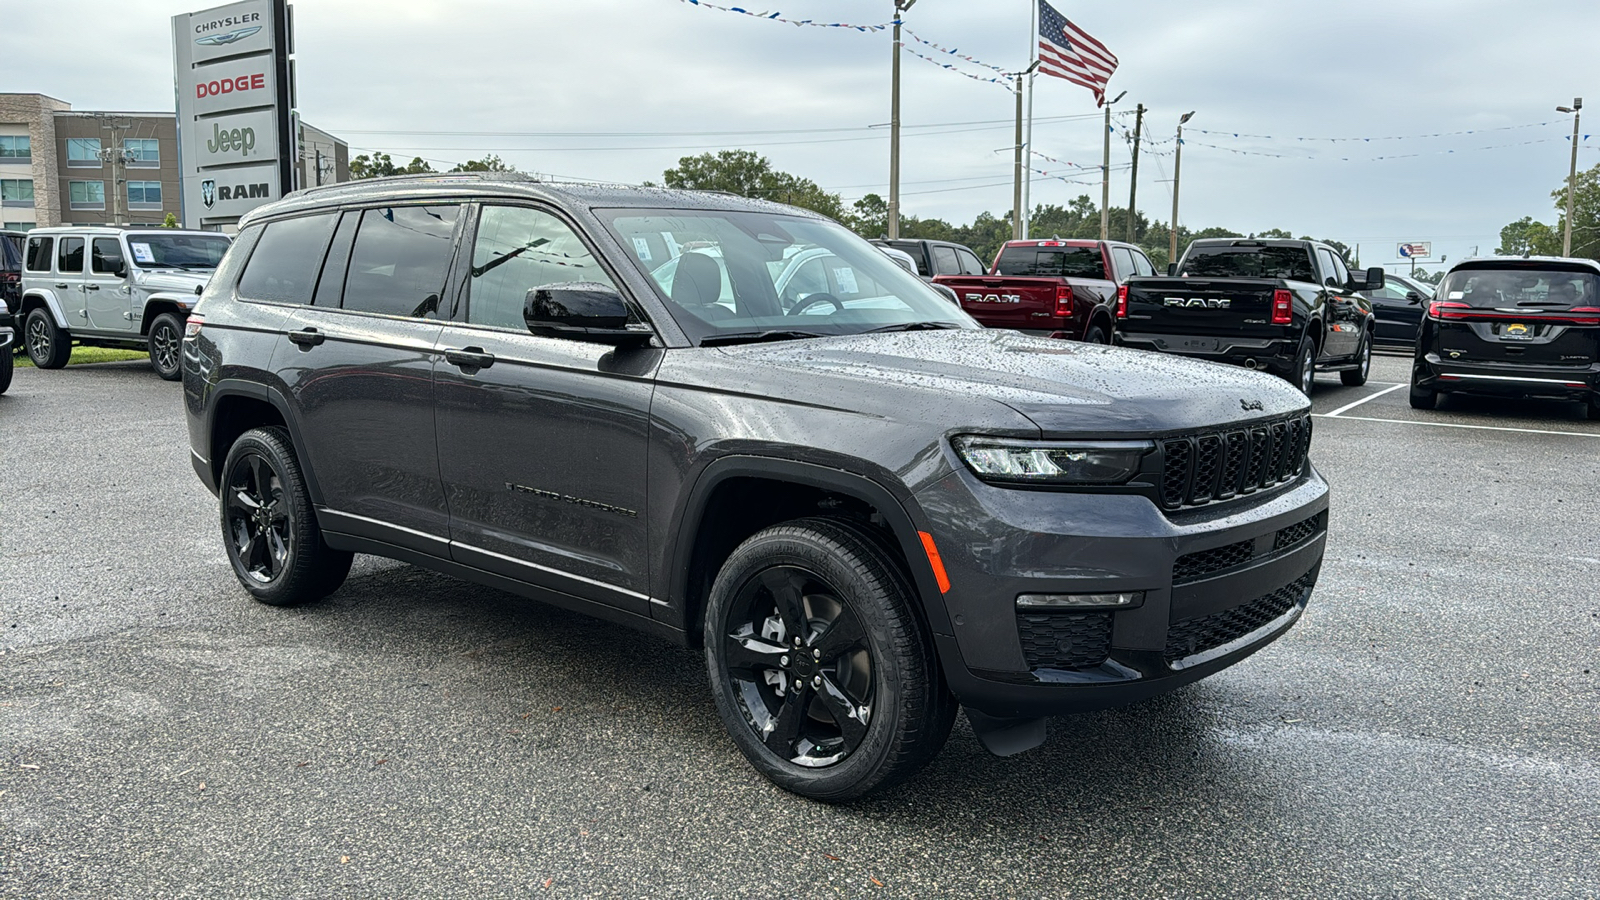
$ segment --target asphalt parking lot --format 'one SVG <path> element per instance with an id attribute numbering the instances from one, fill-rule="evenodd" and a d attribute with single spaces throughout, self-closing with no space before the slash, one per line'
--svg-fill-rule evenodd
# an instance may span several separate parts
<path id="1" fill-rule="evenodd" d="M 868 803 L 832 808 L 785 794 L 753 773 L 720 728 L 697 655 L 599 622 L 391 562 L 361 557 L 346 587 L 320 605 L 287 611 L 254 604 L 234 583 L 216 530 L 214 501 L 190 472 L 179 390 L 137 362 L 17 373 L 0 411 L 0 897 L 821 897 L 1600 896 L 1600 428 L 1575 404 L 1458 400 L 1424 413 L 1406 405 L 1404 358 L 1380 357 L 1365 388 L 1318 380 L 1313 459 L 1336 488 L 1327 561 L 1306 617 L 1282 640 L 1223 674 L 1140 706 L 1055 721 L 1045 747 L 1015 759 L 989 757 L 961 721 L 942 755 L 916 780 Z"/>

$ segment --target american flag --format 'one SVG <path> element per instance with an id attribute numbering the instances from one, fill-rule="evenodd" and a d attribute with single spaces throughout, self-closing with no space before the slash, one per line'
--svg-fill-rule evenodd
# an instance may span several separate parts
<path id="1" fill-rule="evenodd" d="M 1119 61 L 1105 46 L 1069 21 L 1045 0 L 1039 0 L 1039 48 L 1040 72 L 1062 78 L 1091 90 L 1096 95 L 1097 105 L 1103 105 L 1107 83 Z"/>

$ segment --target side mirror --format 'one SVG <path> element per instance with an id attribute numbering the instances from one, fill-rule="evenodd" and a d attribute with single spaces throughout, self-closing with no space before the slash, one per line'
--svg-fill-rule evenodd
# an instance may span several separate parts
<path id="1" fill-rule="evenodd" d="M 951 288 L 945 285 L 939 284 L 931 284 L 932 287 L 950 302 L 960 308 L 960 301 L 956 292 Z"/>
<path id="2" fill-rule="evenodd" d="M 627 326 L 628 308 L 622 296 L 611 286 L 592 282 L 573 282 L 547 285 L 528 290 L 525 296 L 524 319 L 530 332 L 537 335 L 621 346 L 637 346 L 648 342 L 653 334 L 648 328 Z"/>
<path id="3" fill-rule="evenodd" d="M 113 260 L 108 273 L 119 278 L 126 277 L 127 273 L 127 266 L 124 260 L 119 258 Z"/>
<path id="4" fill-rule="evenodd" d="M 1358 290 L 1379 290 L 1383 288 L 1385 283 L 1385 275 L 1383 267 L 1371 267 L 1366 270 L 1365 283 L 1365 287 Z"/>
<path id="5" fill-rule="evenodd" d="M 1166 275 L 1169 277 L 1173 277 L 1177 275 L 1178 271 L 1178 262 L 1169 262 L 1166 269 Z"/>
<path id="6" fill-rule="evenodd" d="M 1423 296 L 1419 293 L 1415 291 L 1408 291 L 1405 298 L 1408 303 L 1419 304 L 1423 301 Z"/>

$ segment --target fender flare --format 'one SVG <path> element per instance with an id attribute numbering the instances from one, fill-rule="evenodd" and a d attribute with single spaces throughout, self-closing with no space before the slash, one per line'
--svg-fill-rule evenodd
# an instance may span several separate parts
<path id="1" fill-rule="evenodd" d="M 216 431 L 216 413 L 226 399 L 233 397 L 243 397 L 268 403 L 276 409 L 286 424 L 296 456 L 314 506 L 323 506 L 323 497 L 315 471 L 306 463 L 301 425 L 292 405 L 277 387 L 243 379 L 222 379 L 207 391 L 205 419 L 204 423 L 209 457 L 207 461 L 212 470 L 215 482 L 221 461 L 218 457 L 218 448 L 212 445 Z"/>
<path id="2" fill-rule="evenodd" d="M 792 482 L 839 493 L 868 503 L 884 517 L 904 557 L 929 628 L 934 634 L 954 634 L 949 614 L 918 533 L 927 530 L 913 499 L 907 494 L 902 499 L 884 485 L 864 475 L 818 464 L 773 457 L 734 455 L 715 460 L 700 472 L 675 519 L 676 526 L 667 557 L 671 580 L 668 586 L 669 603 L 685 619 L 682 626 L 686 632 L 696 628 L 687 618 L 690 563 L 707 502 L 718 486 L 732 478 L 749 477 Z"/>
<path id="3" fill-rule="evenodd" d="M 52 317 L 58 328 L 69 331 L 71 327 L 65 318 L 64 311 L 59 301 L 52 290 L 35 288 L 24 292 L 22 296 L 22 308 L 27 309 L 30 300 L 36 300 L 45 307 Z"/>
<path id="4" fill-rule="evenodd" d="M 191 311 L 194 301 L 198 299 L 196 295 L 190 294 L 180 294 L 169 292 L 156 292 L 146 297 L 141 314 L 141 322 L 140 329 L 141 333 L 148 333 L 150 324 L 153 319 L 161 311 L 152 310 L 152 306 L 158 304 L 169 304 L 175 308 L 181 319 L 186 319 Z"/>

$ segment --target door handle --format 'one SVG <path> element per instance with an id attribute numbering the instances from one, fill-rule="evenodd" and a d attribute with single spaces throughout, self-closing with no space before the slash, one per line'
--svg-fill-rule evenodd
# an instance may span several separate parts
<path id="1" fill-rule="evenodd" d="M 475 370 L 491 367 L 497 358 L 492 354 L 484 351 L 478 347 L 468 347 L 460 349 L 446 349 L 443 354 L 448 362 L 464 370 L 470 369 Z"/>
<path id="2" fill-rule="evenodd" d="M 327 337 L 315 328 L 309 327 L 301 330 L 288 332 L 287 336 L 289 340 L 297 345 L 302 350 L 307 350 L 324 342 Z"/>
<path id="3" fill-rule="evenodd" d="M 83 289 L 86 291 L 97 291 L 100 289 L 98 285 L 94 285 L 85 285 Z"/>

